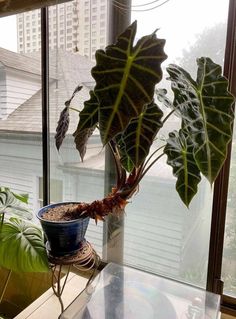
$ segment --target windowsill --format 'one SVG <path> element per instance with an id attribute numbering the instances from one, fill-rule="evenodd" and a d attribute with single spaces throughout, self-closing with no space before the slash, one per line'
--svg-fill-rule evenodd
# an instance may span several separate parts
<path id="1" fill-rule="evenodd" d="M 43 319 L 48 318 L 53 319 L 57 319 L 61 312 L 60 304 L 58 298 L 54 294 L 51 288 L 50 288 L 36 300 L 19 314 L 13 319 Z M 70 273 L 64 290 L 62 296 L 63 303 L 65 308 L 77 297 L 80 292 L 84 289 L 88 279 L 73 273 Z"/>
<path id="2" fill-rule="evenodd" d="M 54 319 L 58 319 L 58 317 L 61 313 L 61 308 L 58 299 L 54 294 L 51 288 L 50 288 L 36 300 L 19 314 L 13 319 L 43 319 L 47 318 Z M 74 273 L 70 273 L 62 296 L 63 303 L 65 308 L 72 302 L 85 287 L 88 279 L 80 275 Z M 222 313 L 219 319 L 234 319 L 235 317 L 230 316 Z"/>

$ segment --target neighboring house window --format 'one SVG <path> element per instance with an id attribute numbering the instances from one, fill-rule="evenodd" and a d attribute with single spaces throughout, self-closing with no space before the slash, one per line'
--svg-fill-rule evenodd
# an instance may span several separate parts
<path id="1" fill-rule="evenodd" d="M 54 203 L 63 201 L 63 182 L 62 180 L 52 179 L 50 181 L 50 203 Z M 40 177 L 38 179 L 38 201 L 40 209 L 42 206 L 43 208 L 43 179 L 44 178 Z"/>

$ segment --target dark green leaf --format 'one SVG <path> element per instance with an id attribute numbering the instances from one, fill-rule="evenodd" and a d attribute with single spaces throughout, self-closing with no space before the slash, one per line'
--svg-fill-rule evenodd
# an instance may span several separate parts
<path id="1" fill-rule="evenodd" d="M 15 218 L 11 218 L 9 222 L 4 223 L 0 229 L 0 266 L 10 269 L 14 271 L 31 272 L 45 272 L 49 270 L 48 263 L 47 255 L 45 250 L 43 237 L 41 230 L 34 225 L 21 220 Z"/>
<path id="2" fill-rule="evenodd" d="M 141 165 L 144 161 L 149 153 L 150 148 L 157 133 L 161 129 L 162 125 L 161 119 L 163 115 L 163 113 L 157 105 L 153 102 L 146 106 L 140 116 L 131 120 L 130 123 L 122 135 L 125 146 L 126 152 L 136 168 Z"/>
<path id="3" fill-rule="evenodd" d="M 75 88 L 75 89 L 70 99 L 65 102 L 65 107 L 60 114 L 60 116 L 57 124 L 55 138 L 55 142 L 57 150 L 59 151 L 69 127 L 70 118 L 69 117 L 69 108 L 72 101 L 75 96 L 83 87 L 79 85 Z"/>
<path id="4" fill-rule="evenodd" d="M 68 106 L 69 107 L 72 101 L 75 96 L 83 87 L 83 86 L 78 85 L 75 89 L 73 93 L 72 94 L 71 98 L 65 102 L 65 106 Z"/>
<path id="5" fill-rule="evenodd" d="M 165 147 L 164 152 L 167 156 L 167 162 L 173 169 L 173 174 L 177 179 L 176 185 L 176 189 L 180 197 L 187 207 L 188 206 L 193 197 L 197 192 L 197 186 L 201 179 L 200 172 L 195 162 L 193 155 L 193 145 L 192 141 L 186 133 L 182 130 L 178 131 L 180 132 L 175 131 L 169 134 L 169 138 Z"/>
<path id="6" fill-rule="evenodd" d="M 10 191 L 10 189 L 5 187 L 0 187 L 0 213 L 5 213 L 11 215 L 17 215 L 22 217 L 23 218 L 32 219 L 32 213 L 29 208 L 25 205 L 25 202 L 27 198 L 27 195 L 18 195 Z"/>
<path id="7" fill-rule="evenodd" d="M 80 131 L 75 131 L 73 135 L 74 137 L 74 141 L 76 145 L 76 146 L 77 151 L 78 149 L 82 162 L 86 153 L 87 145 L 87 143 L 89 138 L 93 133 L 96 127 L 97 126 L 95 126 L 91 128 L 87 128 Z"/>
<path id="8" fill-rule="evenodd" d="M 85 129 L 94 127 L 98 122 L 98 111 L 99 105 L 98 100 L 96 96 L 93 91 L 90 91 L 90 99 L 84 102 L 84 107 L 82 111 L 80 113 L 80 117 L 78 125 L 76 132 L 79 131 L 81 131 Z"/>
<path id="9" fill-rule="evenodd" d="M 76 147 L 80 154 L 82 161 L 83 161 L 84 156 L 85 156 L 87 143 L 89 138 L 92 134 L 95 129 L 98 122 L 98 101 L 96 96 L 93 91 L 90 91 L 90 98 L 89 100 L 84 102 L 84 107 L 83 109 L 80 113 L 80 119 L 76 130 L 73 134 L 74 138 L 75 136 L 75 141 Z"/>
<path id="10" fill-rule="evenodd" d="M 208 58 L 202 58 L 197 60 L 198 66 L 198 73 L 196 83 L 185 70 L 175 65 L 171 65 L 167 70 L 170 76 L 172 83 L 172 88 L 174 92 L 174 105 L 182 115 L 182 127 L 189 132 L 194 142 L 194 149 L 193 151 L 195 160 L 200 170 L 212 184 L 216 178 L 223 163 L 226 157 L 227 145 L 231 139 L 233 115 L 232 114 L 232 105 L 234 98 L 227 90 L 228 81 L 221 74 L 221 67 L 213 62 Z"/>
<path id="11" fill-rule="evenodd" d="M 116 139 L 116 143 L 118 146 L 119 153 L 120 157 L 120 160 L 121 164 L 123 167 L 127 172 L 131 172 L 133 170 L 134 166 L 133 162 L 132 161 L 126 151 L 126 146 L 124 142 L 122 134 L 120 134 L 114 139 Z"/>
<path id="12" fill-rule="evenodd" d="M 96 81 L 95 93 L 99 101 L 99 125 L 102 141 L 104 145 L 120 132 L 124 131 L 131 119 L 138 116 L 143 111 L 144 105 L 152 101 L 154 92 L 155 85 L 162 79 L 161 63 L 167 58 L 163 50 L 165 40 L 157 39 L 155 33 L 144 37 L 139 40 L 134 47 L 133 44 L 136 32 L 136 22 L 134 22 L 119 36 L 116 44 L 108 46 L 105 51 L 99 49 L 96 53 L 96 65 L 92 70 L 92 75 Z"/>
<path id="13" fill-rule="evenodd" d="M 62 111 L 59 118 L 56 130 L 55 138 L 55 142 L 57 150 L 59 151 L 60 148 L 65 137 L 67 130 L 68 132 L 69 123 L 70 119 L 69 118 L 69 106 L 66 106 Z"/>

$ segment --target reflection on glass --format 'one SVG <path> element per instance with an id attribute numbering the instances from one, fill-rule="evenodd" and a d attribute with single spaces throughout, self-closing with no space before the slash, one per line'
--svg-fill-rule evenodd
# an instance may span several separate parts
<path id="1" fill-rule="evenodd" d="M 83 291 L 61 315 L 61 319 L 71 318 L 84 319 L 160 319 L 201 319 L 205 318 L 212 319 L 216 319 L 219 314 L 219 305 L 220 297 L 200 289 L 167 279 L 156 276 L 131 268 L 118 265 L 110 262 L 87 288 Z"/>

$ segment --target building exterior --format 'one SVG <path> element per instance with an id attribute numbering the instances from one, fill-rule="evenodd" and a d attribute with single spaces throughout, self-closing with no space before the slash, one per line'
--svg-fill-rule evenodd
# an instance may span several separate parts
<path id="1" fill-rule="evenodd" d="M 107 0 L 89 0 L 85 1 L 75 0 L 73 1 L 49 7 L 49 41 L 50 49 L 54 49 L 58 48 L 73 52 L 78 52 L 82 55 L 88 56 L 92 60 L 94 60 L 95 49 L 104 48 L 107 42 L 108 20 L 108 9 Z M 41 46 L 41 27 L 40 10 L 34 10 L 17 15 L 17 27 L 18 49 L 18 53 L 29 53 L 39 51 Z"/>

